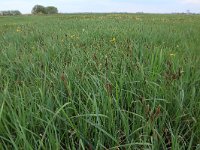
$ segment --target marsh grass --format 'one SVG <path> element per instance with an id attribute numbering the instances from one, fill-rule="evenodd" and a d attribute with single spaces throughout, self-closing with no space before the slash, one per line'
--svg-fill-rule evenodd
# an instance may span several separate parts
<path id="1" fill-rule="evenodd" d="M 198 149 L 200 141 L 200 93 L 199 89 L 200 85 L 199 57 L 200 37 L 199 15 L 142 15 L 120 14 L 95 14 L 93 15 L 70 15 L 15 17 L 0 17 L 0 105 L 0 149 L 122 149 Z"/>

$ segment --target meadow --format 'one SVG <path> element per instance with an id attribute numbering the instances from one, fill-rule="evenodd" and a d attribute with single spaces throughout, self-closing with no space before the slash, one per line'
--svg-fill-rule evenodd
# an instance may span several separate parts
<path id="1" fill-rule="evenodd" d="M 157 149 L 188 150 L 193 149 L 200 150 L 200 24 L 200 15 L 174 15 L 138 14 L 70 14 L 66 15 L 36 16 L 0 17 L 0 149 L 5 150 L 15 149 L 34 150 L 38 149 L 45 150 L 101 150 L 105 149 L 112 150 Z"/>

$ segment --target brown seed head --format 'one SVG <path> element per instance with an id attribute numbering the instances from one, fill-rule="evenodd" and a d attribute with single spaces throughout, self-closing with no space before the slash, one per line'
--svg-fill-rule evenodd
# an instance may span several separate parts
<path id="1" fill-rule="evenodd" d="M 156 118 L 160 115 L 161 111 L 161 106 L 159 105 L 156 110 L 155 114 L 155 118 Z"/>
<path id="2" fill-rule="evenodd" d="M 65 81 L 65 77 L 63 72 L 61 75 L 61 80 L 64 81 Z"/>
<path id="3" fill-rule="evenodd" d="M 105 87 L 107 91 L 107 93 L 111 95 L 112 93 L 112 84 L 108 83 L 106 83 Z"/>

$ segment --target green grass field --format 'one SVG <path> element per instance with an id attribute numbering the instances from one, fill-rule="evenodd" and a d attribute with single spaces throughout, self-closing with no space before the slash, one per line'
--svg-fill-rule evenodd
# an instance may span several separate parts
<path id="1" fill-rule="evenodd" d="M 163 149 L 181 150 L 200 149 L 200 19 L 200 15 L 176 15 L 124 14 L 72 14 L 71 15 L 37 16 L 0 17 L 0 149 L 49 150 L 101 150 L 105 149 L 118 150 L 150 149 L 154 150 Z"/>

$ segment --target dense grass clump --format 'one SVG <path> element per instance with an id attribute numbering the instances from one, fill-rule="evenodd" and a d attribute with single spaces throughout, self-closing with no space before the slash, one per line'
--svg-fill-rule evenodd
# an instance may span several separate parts
<path id="1" fill-rule="evenodd" d="M 67 15 L 43 16 L 0 17 L 0 137 L 0 149 L 86 149 L 90 150 L 113 149 L 200 149 L 200 66 L 200 25 L 200 15 L 149 15 L 113 14 L 94 14 L 92 15 Z"/>

